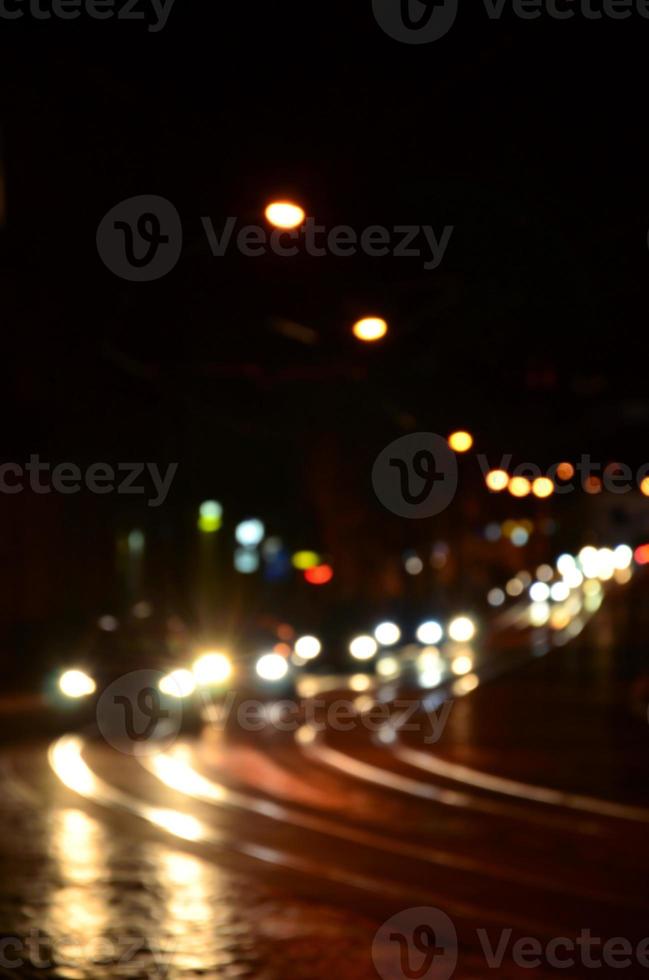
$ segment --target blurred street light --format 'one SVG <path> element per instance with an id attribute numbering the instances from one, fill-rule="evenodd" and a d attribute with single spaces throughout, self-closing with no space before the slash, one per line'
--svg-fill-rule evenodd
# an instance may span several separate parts
<path id="1" fill-rule="evenodd" d="M 472 448 L 474 441 L 472 435 L 464 430 L 453 432 L 449 437 L 448 442 L 451 449 L 457 453 L 463 453 L 467 452 Z"/>
<path id="2" fill-rule="evenodd" d="M 550 497 L 554 492 L 554 483 L 547 477 L 537 477 L 532 484 L 532 492 L 537 498 L 542 499 Z"/>
<path id="3" fill-rule="evenodd" d="M 270 224 L 282 229 L 293 229 L 303 224 L 306 216 L 304 211 L 300 206 L 288 201 L 277 201 L 269 204 L 265 210 L 265 215 Z"/>
<path id="4" fill-rule="evenodd" d="M 515 476 L 510 479 L 508 487 L 510 494 L 515 497 L 520 498 L 528 496 L 531 492 L 532 487 L 530 481 L 526 478 L 522 476 Z"/>
<path id="5" fill-rule="evenodd" d="M 356 322 L 353 327 L 353 333 L 356 338 L 364 342 L 374 342 L 379 340 L 386 336 L 388 329 L 387 323 L 384 319 L 376 317 L 367 317 Z"/>
<path id="6" fill-rule="evenodd" d="M 509 481 L 509 476 L 505 470 L 497 469 L 489 472 L 485 478 L 487 487 L 494 492 L 500 492 L 507 488 Z"/>

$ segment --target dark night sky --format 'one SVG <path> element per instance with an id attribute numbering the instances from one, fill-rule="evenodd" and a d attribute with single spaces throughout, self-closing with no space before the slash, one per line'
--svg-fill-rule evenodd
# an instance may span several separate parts
<path id="1" fill-rule="evenodd" d="M 333 433 L 373 458 L 376 449 L 410 426 L 437 431 L 468 424 L 488 452 L 506 451 L 542 462 L 589 451 L 607 458 L 642 459 L 649 421 L 645 347 L 647 247 L 647 135 L 643 109 L 649 20 L 615 22 L 488 20 L 481 5 L 464 3 L 452 33 L 431 45 L 397 44 L 374 22 L 370 3 L 201 4 L 178 0 L 164 31 L 153 35 L 140 23 L 0 23 L 1 95 L 8 215 L 1 274 L 6 365 L 7 454 L 42 450 L 58 457 L 179 458 L 186 464 L 176 492 L 192 497 L 217 477 L 237 493 L 243 472 L 251 500 L 261 484 L 279 507 L 285 481 L 299 480 L 309 439 Z M 453 224 L 455 232 L 441 268 L 425 272 L 420 259 L 211 257 L 199 219 L 257 221 L 269 197 L 292 191 L 325 225 Z M 168 277 L 150 285 L 117 281 L 96 256 L 95 231 L 101 216 L 120 199 L 146 192 L 172 199 L 184 221 L 183 259 Z M 361 349 L 349 336 L 349 323 L 368 309 L 384 312 L 394 330 L 380 350 Z M 319 342 L 311 348 L 282 337 L 271 327 L 278 316 L 316 329 Z"/>

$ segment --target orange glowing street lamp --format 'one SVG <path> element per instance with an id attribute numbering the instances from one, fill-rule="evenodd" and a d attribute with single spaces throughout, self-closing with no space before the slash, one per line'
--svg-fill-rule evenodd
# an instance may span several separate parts
<path id="1" fill-rule="evenodd" d="M 555 488 L 551 478 L 541 476 L 534 480 L 532 486 L 532 492 L 537 498 L 542 499 L 550 497 L 554 492 Z"/>
<path id="2" fill-rule="evenodd" d="M 506 489 L 509 483 L 509 475 L 505 470 L 499 469 L 490 471 L 486 476 L 485 479 L 487 487 L 493 492 L 498 493 Z"/>
<path id="3" fill-rule="evenodd" d="M 368 343 L 375 342 L 385 337 L 388 331 L 388 324 L 384 319 L 377 317 L 366 317 L 356 322 L 352 329 L 354 336 L 361 341 Z"/>
<path id="4" fill-rule="evenodd" d="M 273 202 L 268 205 L 265 210 L 265 216 L 269 223 L 278 228 L 283 229 L 293 229 L 298 227 L 304 223 L 306 215 L 302 207 L 290 201 L 283 200 Z"/>
<path id="5" fill-rule="evenodd" d="M 526 478 L 522 476 L 514 476 L 509 480 L 508 488 L 511 495 L 518 498 L 522 498 L 527 496 L 531 493 L 532 487 L 530 481 Z"/>
<path id="6" fill-rule="evenodd" d="M 464 453 L 469 451 L 472 447 L 474 442 L 473 437 L 469 432 L 462 430 L 451 433 L 448 439 L 448 443 L 451 449 L 457 453 Z"/>

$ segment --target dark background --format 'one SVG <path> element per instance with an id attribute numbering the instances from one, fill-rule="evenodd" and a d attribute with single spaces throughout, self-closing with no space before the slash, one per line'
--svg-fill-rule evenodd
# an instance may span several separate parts
<path id="1" fill-rule="evenodd" d="M 649 417 L 646 344 L 647 192 L 646 74 L 649 20 L 489 21 L 481 5 L 464 3 L 451 34 L 429 46 L 400 45 L 381 32 L 368 3 L 200 3 L 177 0 L 164 31 L 150 34 L 143 22 L 0 20 L 0 110 L 6 195 L 0 290 L 5 375 L 1 458 L 23 462 L 34 452 L 52 463 L 145 460 L 181 464 L 168 501 L 159 511 L 143 509 L 137 497 L 1 497 L 2 619 L 9 626 L 87 618 L 120 601 L 115 581 L 115 537 L 143 525 L 152 538 L 150 584 L 171 606 L 187 606 L 195 554 L 195 509 L 206 496 L 222 499 L 230 523 L 255 513 L 294 547 L 313 546 L 332 558 L 337 574 L 330 601 L 380 603 L 388 596 L 404 601 L 441 583 L 395 581 L 402 549 L 426 540 L 478 538 L 492 502 L 480 493 L 477 463 L 466 461 L 465 490 L 452 513 L 414 529 L 382 512 L 368 482 L 372 461 L 383 446 L 408 431 L 469 428 L 490 460 L 508 452 L 543 466 L 586 453 L 603 462 L 645 463 Z M 229 215 L 260 224 L 266 202 L 289 193 L 324 225 L 452 224 L 456 227 L 441 268 L 425 272 L 420 258 L 257 258 L 211 255 L 199 219 L 208 214 L 218 229 Z M 99 220 L 119 200 L 148 192 L 172 200 L 183 218 L 185 249 L 176 269 L 159 282 L 132 284 L 116 279 L 100 261 L 94 241 Z M 559 539 L 538 546 L 539 559 L 583 538 L 598 524 L 588 508 L 566 502 L 558 515 Z M 371 311 L 386 316 L 392 332 L 381 346 L 361 347 L 349 333 L 355 318 Z M 276 329 L 278 318 L 302 324 L 316 332 L 312 346 L 289 339 Z M 464 546 L 455 579 L 483 558 Z M 312 604 L 301 584 L 281 601 Z M 497 518 L 535 509 L 508 501 Z"/>

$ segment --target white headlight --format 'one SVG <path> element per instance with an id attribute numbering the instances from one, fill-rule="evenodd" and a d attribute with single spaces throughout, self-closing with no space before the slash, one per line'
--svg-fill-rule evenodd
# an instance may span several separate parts
<path id="1" fill-rule="evenodd" d="M 188 669 L 178 669 L 171 672 L 161 679 L 158 686 L 161 692 L 165 695 L 181 699 L 189 696 L 194 693 L 196 686 L 196 682 L 193 674 Z"/>
<path id="2" fill-rule="evenodd" d="M 442 640 L 443 630 L 440 624 L 436 621 L 428 621 L 421 624 L 417 631 L 416 636 L 419 642 L 428 646 L 434 646 Z"/>
<path id="3" fill-rule="evenodd" d="M 451 639 L 456 642 L 460 642 L 464 643 L 469 642 L 473 639 L 476 633 L 476 627 L 473 621 L 468 616 L 460 616 L 453 619 L 450 623 L 448 628 L 448 632 Z"/>
<path id="4" fill-rule="evenodd" d="M 376 640 L 370 636 L 358 636 L 350 644 L 349 649 L 351 656 L 355 659 L 362 661 L 372 659 L 377 652 L 378 648 Z"/>
<path id="5" fill-rule="evenodd" d="M 391 646 L 397 644 L 401 637 L 401 632 L 398 626 L 391 622 L 385 622 L 378 625 L 374 631 L 374 635 L 378 643 L 382 646 Z"/>
<path id="6" fill-rule="evenodd" d="M 240 523 L 235 530 L 235 537 L 238 543 L 245 547 L 255 547 L 260 544 L 264 537 L 265 533 L 265 528 L 263 523 L 258 519 L 249 519 Z"/>
<path id="7" fill-rule="evenodd" d="M 61 675 L 58 682 L 60 691 L 67 697 L 76 699 L 88 696 L 92 694 L 96 691 L 96 685 L 93 679 L 81 670 L 68 670 Z"/>
<path id="8" fill-rule="evenodd" d="M 322 647 L 320 642 L 315 636 L 302 636 L 295 643 L 295 653 L 304 660 L 310 660 L 314 659 L 320 654 Z"/>
<path id="9" fill-rule="evenodd" d="M 546 602 L 550 596 L 550 587 L 544 582 L 535 582 L 530 588 L 529 592 L 531 600 L 534 602 Z"/>
<path id="10" fill-rule="evenodd" d="M 199 685 L 206 685 L 221 684 L 228 680 L 232 672 L 232 664 L 229 658 L 226 654 L 219 652 L 206 652 L 197 659 L 193 666 L 194 677 Z"/>
<path id="11" fill-rule="evenodd" d="M 271 681 L 278 681 L 284 678 L 288 672 L 288 665 L 286 660 L 280 654 L 272 653 L 261 655 L 256 664 L 256 671 L 258 675 L 262 680 Z"/>
<path id="12" fill-rule="evenodd" d="M 553 601 L 558 602 L 564 601 L 570 596 L 570 589 L 568 584 L 563 580 L 552 585 L 550 592 L 551 597 Z"/>

